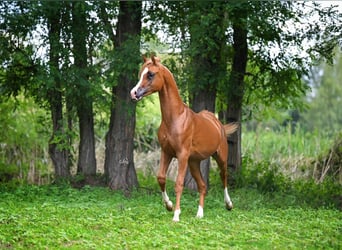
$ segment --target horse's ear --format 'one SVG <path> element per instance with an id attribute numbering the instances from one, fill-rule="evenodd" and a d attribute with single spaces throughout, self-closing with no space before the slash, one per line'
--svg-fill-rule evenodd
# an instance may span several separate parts
<path id="1" fill-rule="evenodd" d="M 153 55 L 152 54 L 151 58 L 154 65 L 158 65 L 156 64 L 160 62 L 160 59 L 157 57 Z"/>
<path id="2" fill-rule="evenodd" d="M 144 55 L 142 55 L 143 62 L 145 63 L 147 60 L 146 56 Z"/>

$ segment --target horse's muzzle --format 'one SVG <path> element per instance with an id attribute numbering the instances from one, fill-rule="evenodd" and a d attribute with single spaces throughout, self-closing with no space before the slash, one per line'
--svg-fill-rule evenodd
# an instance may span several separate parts
<path id="1" fill-rule="evenodd" d="M 131 89 L 130 93 L 132 101 L 133 100 L 138 101 L 138 98 L 136 97 L 137 87 L 133 87 L 135 88 Z"/>
<path id="2" fill-rule="evenodd" d="M 145 89 L 144 89 L 140 87 L 137 89 L 133 89 L 131 92 L 131 97 L 132 99 L 137 101 L 141 100 L 146 92 Z"/>

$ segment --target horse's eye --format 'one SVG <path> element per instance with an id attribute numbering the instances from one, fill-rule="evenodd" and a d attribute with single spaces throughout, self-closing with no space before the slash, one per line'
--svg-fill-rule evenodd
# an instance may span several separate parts
<path id="1" fill-rule="evenodd" d="M 152 79 L 155 74 L 156 73 L 154 73 L 150 71 L 149 72 L 148 70 L 147 75 L 148 80 L 152 80 Z"/>

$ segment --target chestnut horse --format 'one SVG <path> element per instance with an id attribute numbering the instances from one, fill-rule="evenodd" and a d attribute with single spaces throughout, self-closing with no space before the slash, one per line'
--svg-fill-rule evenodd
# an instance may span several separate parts
<path id="1" fill-rule="evenodd" d="M 233 205 L 229 196 L 227 186 L 227 165 L 228 151 L 227 136 L 236 131 L 238 125 L 234 123 L 224 125 L 217 119 L 213 113 L 206 111 L 196 113 L 183 103 L 179 94 L 177 86 L 172 74 L 160 61 L 157 57 L 152 56 L 151 59 L 144 58 L 144 63 L 139 74 L 140 79 L 137 84 L 130 92 L 132 99 L 137 101 L 155 92 L 159 93 L 160 104 L 162 119 L 158 134 L 158 139 L 161 146 L 161 151 L 160 168 L 157 177 L 162 193 L 163 201 L 168 211 L 174 210 L 173 221 L 179 221 L 181 195 L 183 190 L 184 182 L 187 166 L 189 166 L 192 175 L 196 182 L 200 196 L 197 217 L 203 218 L 204 199 L 206 194 L 206 186 L 200 171 L 200 161 L 212 156 L 216 161 L 220 169 L 220 174 L 224 189 L 224 199 L 227 210 L 231 210 Z M 174 208 L 167 194 L 165 185 L 166 181 L 166 174 L 170 163 L 173 157 L 178 158 L 178 174 L 175 185 L 176 199 L 176 204 Z"/>

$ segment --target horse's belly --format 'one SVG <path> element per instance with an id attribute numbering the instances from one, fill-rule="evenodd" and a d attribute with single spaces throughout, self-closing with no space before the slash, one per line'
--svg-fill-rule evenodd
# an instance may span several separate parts
<path id="1" fill-rule="evenodd" d="M 183 126 L 178 126 L 174 125 L 172 129 L 168 129 L 163 122 L 159 128 L 158 135 L 158 139 L 161 147 L 164 152 L 174 157 L 180 153 L 188 152 L 190 158 L 203 159 L 207 158 L 214 154 L 219 148 L 222 141 L 222 132 L 220 126 L 216 121 L 212 121 L 211 119 L 216 119 L 213 115 L 209 115 L 204 117 L 200 116 L 193 116 L 191 121 L 186 121 L 181 124 Z"/>
<path id="2" fill-rule="evenodd" d="M 219 146 L 220 142 L 217 138 L 208 137 L 206 136 L 202 136 L 201 138 L 197 138 L 193 140 L 191 150 L 190 156 L 196 158 L 201 159 L 205 159 L 213 155 L 217 150 Z"/>

